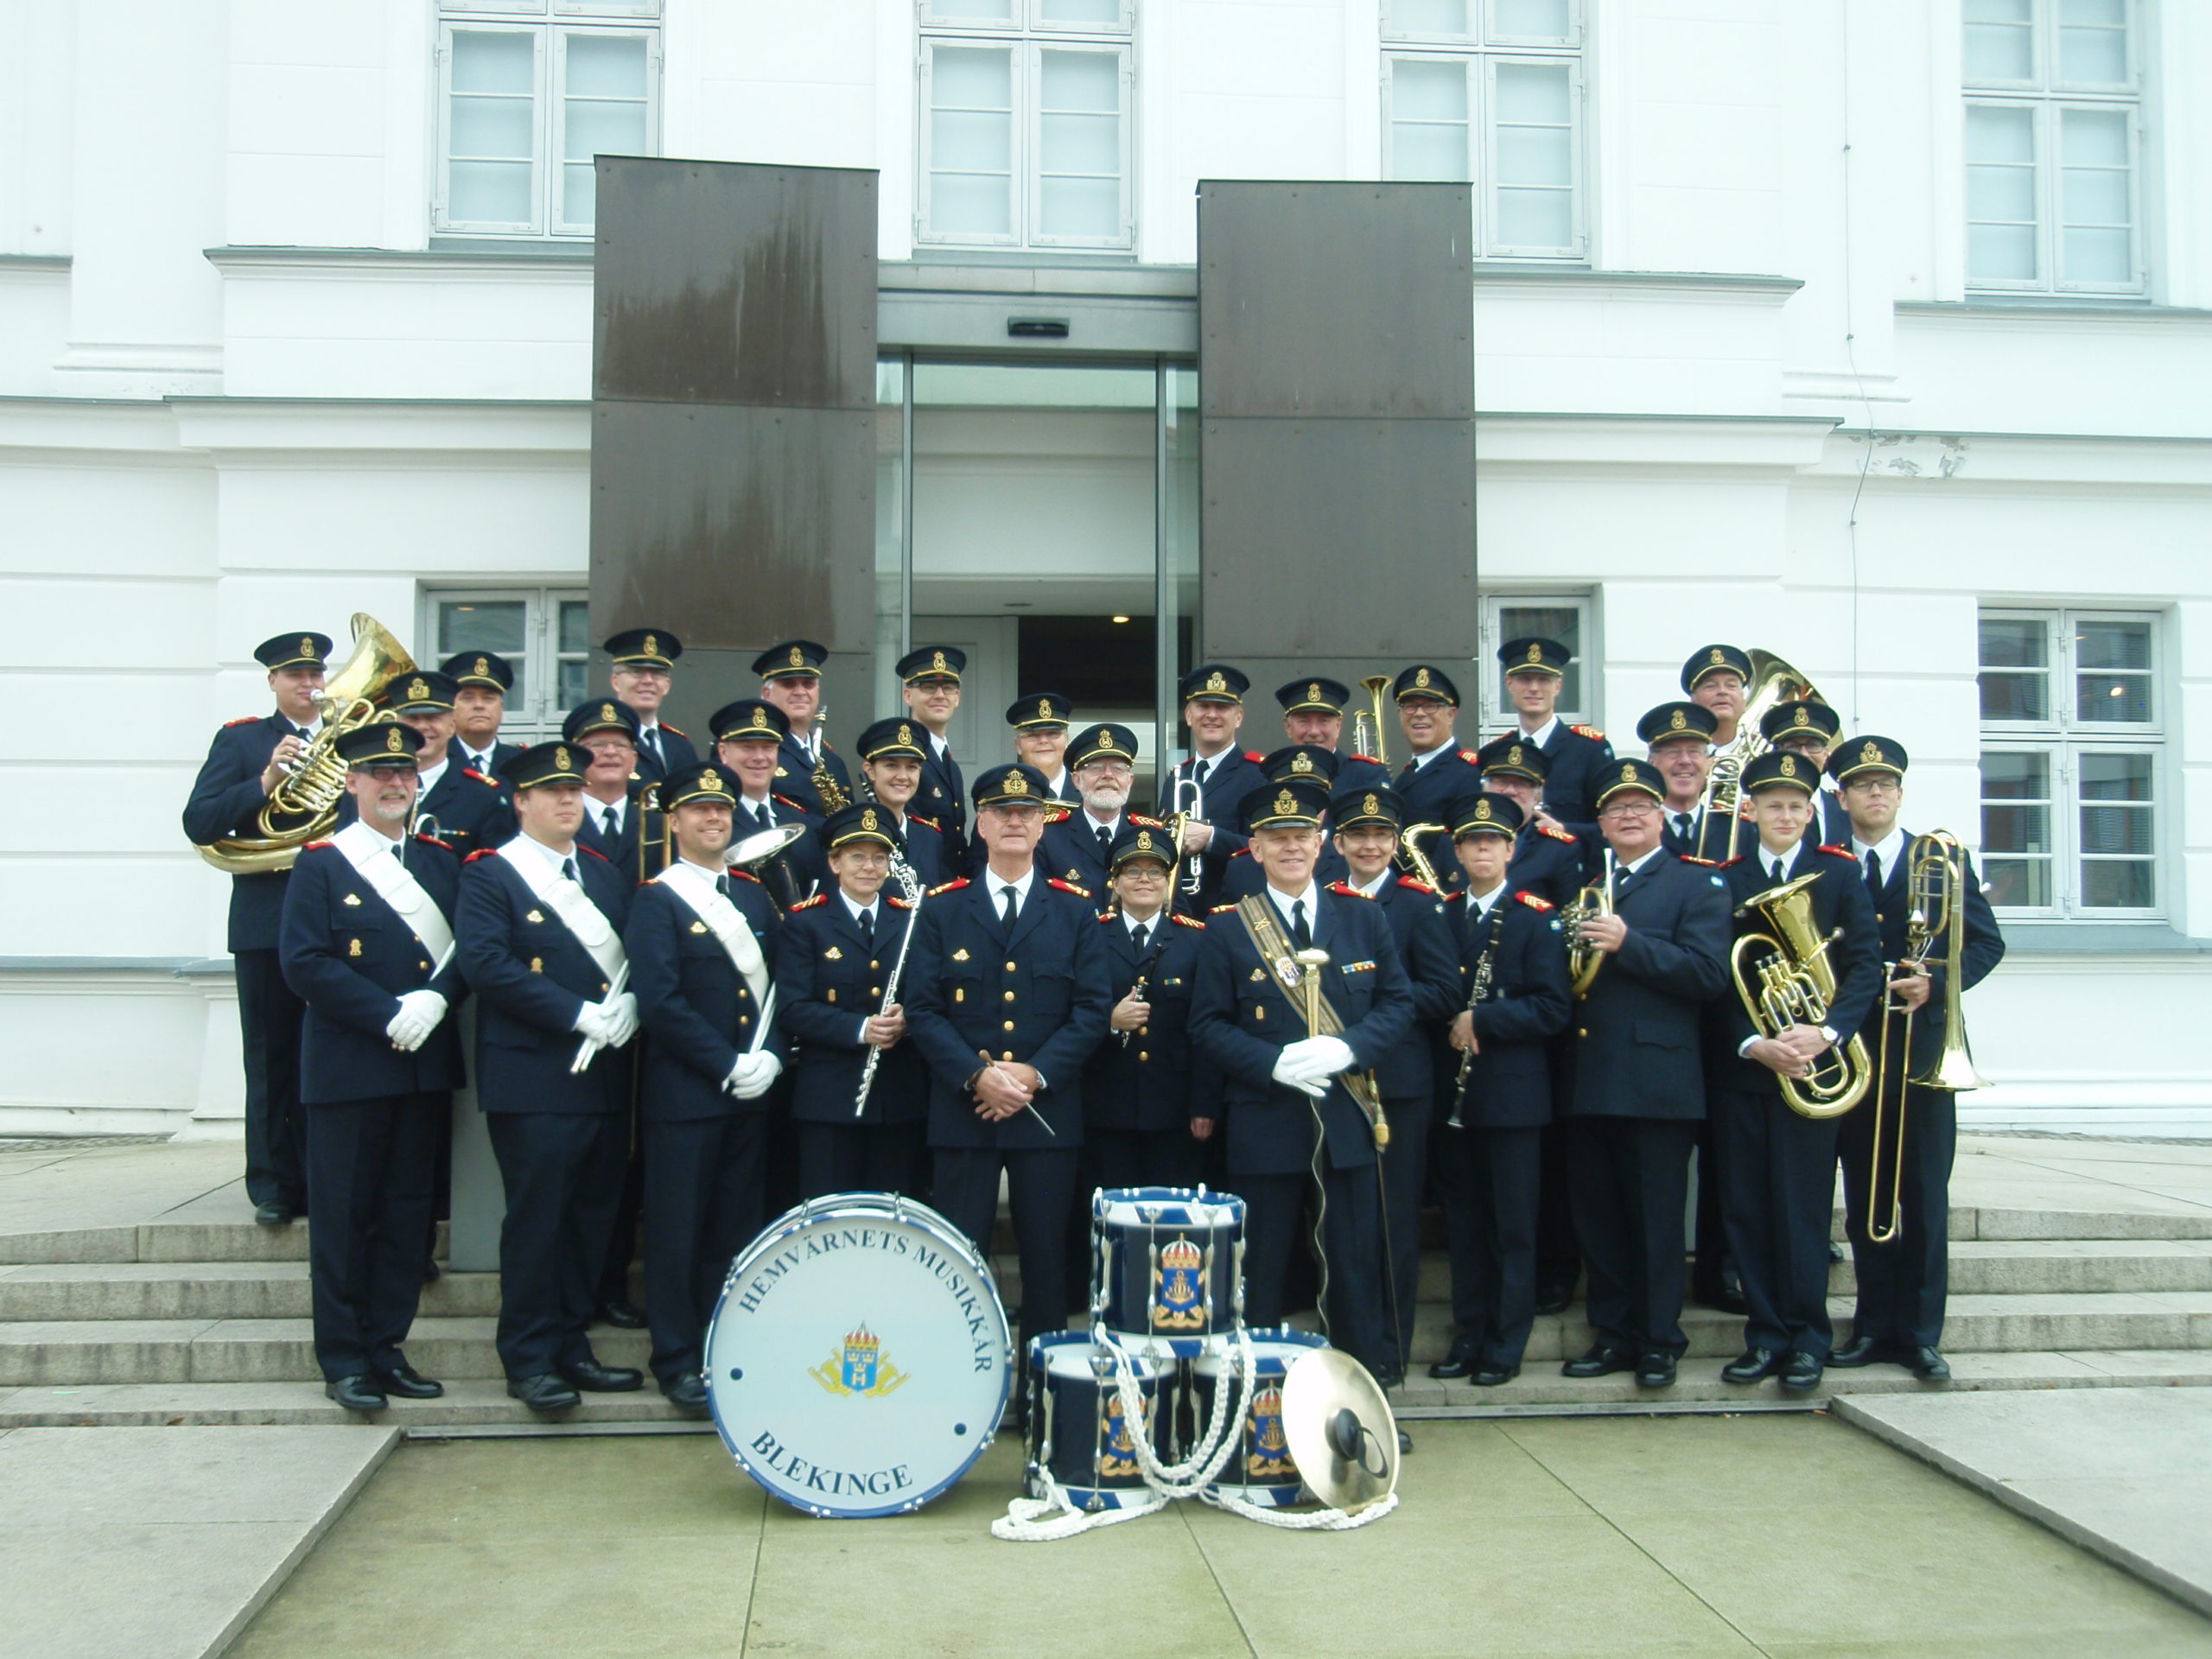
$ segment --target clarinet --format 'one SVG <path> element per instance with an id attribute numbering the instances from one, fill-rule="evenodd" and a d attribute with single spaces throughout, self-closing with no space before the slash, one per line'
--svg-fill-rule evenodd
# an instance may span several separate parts
<path id="1" fill-rule="evenodd" d="M 1168 939 L 1166 929 L 1173 925 L 1170 908 L 1164 906 L 1157 915 L 1154 925 L 1158 937 L 1151 947 L 1128 993 L 1141 1001 L 1145 1001 L 1150 976 L 1156 969 Z M 1126 1029 L 1115 1033 L 1119 1046 L 1126 1047 L 1132 1033 Z"/>
<path id="2" fill-rule="evenodd" d="M 900 976 L 918 923 L 922 888 L 918 874 L 904 857 L 894 852 L 890 860 L 892 879 L 899 884 L 910 906 L 896 957 L 885 983 L 878 1015 L 896 1002 Z M 856 1094 L 854 1118 L 863 1116 L 872 1085 L 885 1050 L 869 1044 Z"/>
<path id="3" fill-rule="evenodd" d="M 1494 959 L 1501 932 L 1504 906 L 1510 896 L 1502 893 L 1493 906 L 1487 938 L 1475 969 L 1466 1009 L 1471 1014 L 1488 998 L 1494 975 Z M 1463 1052 L 1455 1080 L 1455 1092 L 1452 1109 L 1445 1126 L 1456 1129 L 1465 1128 L 1461 1116 L 1476 1052 L 1471 1048 Z"/>

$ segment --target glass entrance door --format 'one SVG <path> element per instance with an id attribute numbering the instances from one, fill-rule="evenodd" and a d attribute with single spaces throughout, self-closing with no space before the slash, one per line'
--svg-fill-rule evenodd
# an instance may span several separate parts
<path id="1" fill-rule="evenodd" d="M 1109 719 L 1133 728 L 1141 747 L 1135 799 L 1141 810 L 1154 800 L 1159 759 L 1179 741 L 1173 686 L 1189 662 L 1198 582 L 1195 369 L 1179 364 L 1089 365 L 952 362 L 893 358 L 879 368 L 878 702 L 899 707 L 895 661 L 912 644 L 957 644 L 969 656 L 962 703 L 949 741 L 969 772 L 1013 756 L 1004 712 L 1020 696 L 1055 690 L 1072 700 L 1076 728 Z"/>

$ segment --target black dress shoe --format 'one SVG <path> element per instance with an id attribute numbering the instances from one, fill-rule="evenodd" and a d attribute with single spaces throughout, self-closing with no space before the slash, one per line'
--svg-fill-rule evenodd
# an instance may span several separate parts
<path id="1" fill-rule="evenodd" d="M 1461 1338 L 1454 1341 L 1445 1359 L 1428 1367 L 1427 1375 L 1433 1379 L 1449 1380 L 1470 1375 L 1475 1368 L 1478 1357 L 1478 1345 L 1471 1338 Z"/>
<path id="2" fill-rule="evenodd" d="M 347 1410 L 360 1413 L 379 1412 L 386 1408 L 387 1401 L 368 1374 L 359 1374 L 326 1382 L 325 1395 Z"/>
<path id="3" fill-rule="evenodd" d="M 442 1397 L 446 1393 L 442 1383 L 424 1376 L 403 1363 L 388 1370 L 378 1370 L 374 1374 L 376 1384 L 386 1393 L 410 1399 L 428 1399 Z"/>
<path id="4" fill-rule="evenodd" d="M 608 1366 L 591 1359 L 559 1366 L 559 1374 L 567 1382 L 582 1390 L 598 1393 L 635 1391 L 643 1386 L 643 1372 L 635 1368 Z"/>
<path id="5" fill-rule="evenodd" d="M 581 1403 L 581 1395 L 554 1373 L 543 1373 L 508 1381 L 505 1391 L 534 1412 L 549 1413 L 570 1410 Z"/>
<path id="6" fill-rule="evenodd" d="M 1402 1386 L 1405 1374 L 1394 1362 L 1385 1362 L 1374 1368 L 1370 1374 L 1378 1386 L 1387 1391 Z"/>
<path id="7" fill-rule="evenodd" d="M 1489 1388 L 1502 1386 L 1514 1380 L 1520 1373 L 1519 1366 L 1506 1367 L 1491 1364 L 1482 1364 L 1469 1372 L 1469 1379 L 1471 1384 L 1478 1387 Z"/>
<path id="8" fill-rule="evenodd" d="M 1534 1312 L 1540 1315 L 1557 1314 L 1565 1311 L 1572 1300 L 1572 1286 L 1567 1287 L 1541 1287 L 1535 1292 Z"/>
<path id="9" fill-rule="evenodd" d="M 1672 1386 L 1676 1380 L 1677 1363 L 1673 1355 L 1654 1352 L 1641 1357 L 1636 1369 L 1636 1383 L 1639 1388 L 1655 1389 Z"/>
<path id="10" fill-rule="evenodd" d="M 1833 1351 L 1826 1363 L 1830 1368 L 1855 1369 L 1887 1359 L 1888 1356 L 1885 1347 L 1870 1336 L 1855 1335 L 1853 1340 Z"/>
<path id="11" fill-rule="evenodd" d="M 1824 1366 L 1820 1357 L 1803 1352 L 1793 1352 L 1789 1356 L 1779 1385 L 1783 1389 L 1795 1393 L 1810 1392 L 1819 1387 L 1822 1379 Z"/>
<path id="12" fill-rule="evenodd" d="M 702 1419 L 710 1416 L 708 1389 L 703 1377 L 699 1373 L 689 1373 L 663 1385 L 664 1397 L 671 1407 L 685 1416 Z"/>
<path id="13" fill-rule="evenodd" d="M 257 1205 L 255 1213 L 255 1220 L 257 1224 L 267 1227 L 287 1226 L 295 1220 L 296 1212 L 292 1207 L 279 1201 L 271 1201 Z"/>
<path id="14" fill-rule="evenodd" d="M 594 1317 L 599 1320 L 620 1329 L 632 1330 L 645 1328 L 648 1322 L 644 1312 L 627 1300 L 617 1299 L 604 1303 L 596 1311 Z"/>
<path id="15" fill-rule="evenodd" d="M 1840 1264 L 1844 1260 L 1846 1255 L 1842 1243 L 1831 1240 L 1827 1245 L 1828 1257 L 1831 1264 Z"/>
<path id="16" fill-rule="evenodd" d="M 1948 1363 L 1934 1345 L 1920 1345 L 1905 1351 L 1899 1361 L 1917 1378 L 1923 1381 L 1948 1381 L 1952 1374 Z"/>
<path id="17" fill-rule="evenodd" d="M 1601 1343 L 1594 1345 L 1579 1358 L 1567 1362 L 1561 1367 L 1561 1376 L 1578 1378 L 1591 1378 L 1635 1370 L 1635 1357 L 1626 1350 Z"/>
<path id="18" fill-rule="evenodd" d="M 435 1283 L 441 1276 L 441 1269 L 435 1258 L 426 1258 L 423 1268 L 422 1281 L 425 1284 Z"/>
<path id="19" fill-rule="evenodd" d="M 1750 1347 L 1736 1359 L 1722 1368 L 1720 1376 L 1724 1382 L 1737 1384 L 1754 1384 L 1781 1369 L 1784 1363 L 1783 1356 L 1770 1348 Z"/>

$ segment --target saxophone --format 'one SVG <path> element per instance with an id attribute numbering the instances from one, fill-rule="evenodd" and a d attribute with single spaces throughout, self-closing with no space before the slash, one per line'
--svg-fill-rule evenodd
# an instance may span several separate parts
<path id="1" fill-rule="evenodd" d="M 809 779 L 823 804 L 825 816 L 836 813 L 850 804 L 850 798 L 826 762 L 826 741 L 819 737 L 820 728 L 826 724 L 826 709 L 817 710 L 817 742 L 814 764 Z"/>

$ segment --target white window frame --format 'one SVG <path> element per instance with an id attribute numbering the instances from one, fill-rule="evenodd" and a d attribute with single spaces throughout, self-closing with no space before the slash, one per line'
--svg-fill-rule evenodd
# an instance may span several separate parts
<path id="1" fill-rule="evenodd" d="M 1602 658 L 1596 644 L 1596 595 L 1589 592 L 1507 591 L 1484 594 L 1481 603 L 1480 647 L 1476 664 L 1480 689 L 1477 712 L 1485 740 L 1518 727 L 1519 715 L 1503 690 L 1504 667 L 1497 655 L 1509 636 L 1501 616 L 1505 608 L 1539 607 L 1574 610 L 1577 615 L 1575 663 L 1580 680 L 1578 705 L 1570 709 L 1562 702 L 1554 712 L 1563 725 L 1593 724 L 1593 711 L 1602 706 Z"/>
<path id="2" fill-rule="evenodd" d="M 2020 855 L 1983 847 L 1983 860 L 2044 857 L 2051 868 L 2049 905 L 2000 906 L 1997 914 L 2009 919 L 2109 923 L 2158 923 L 2171 915 L 2177 807 L 2168 757 L 2167 688 L 2164 680 L 2164 618 L 2155 611 L 1982 606 L 1976 622 L 1993 620 L 2039 623 L 2045 631 L 2050 719 L 2043 721 L 1981 721 L 1980 748 L 1984 754 L 2038 754 L 2046 757 L 2050 827 L 2047 855 Z M 2098 754 L 2146 755 L 2151 760 L 2151 798 L 2145 808 L 2152 824 L 2152 872 L 2154 903 L 2147 906 L 2091 906 L 2082 900 L 2082 866 L 2100 857 L 2082 850 L 2080 815 L 2087 804 L 2080 791 L 2082 756 Z M 2138 623 L 2148 629 L 2149 665 L 2145 674 L 2152 718 L 2139 724 L 2085 722 L 2075 712 L 2081 670 L 2074 642 L 2078 625 L 2096 622 Z M 1977 780 L 1977 808 L 2019 804 L 1983 798 Z"/>
<path id="3" fill-rule="evenodd" d="M 1045 21 L 1042 0 L 1014 0 L 1013 20 L 974 19 L 937 0 L 918 0 L 915 240 L 918 245 L 1022 248 L 1123 252 L 1135 249 L 1135 207 L 1137 198 L 1136 85 L 1134 0 L 1119 0 L 1119 25 Z M 939 48 L 1001 50 L 1011 54 L 1013 104 L 1007 232 L 940 232 L 931 228 L 934 54 Z M 1116 55 L 1120 92 L 1119 149 L 1120 193 L 1117 231 L 1107 237 L 1077 237 L 1043 232 L 1042 111 L 1042 56 L 1046 50 Z"/>
<path id="4" fill-rule="evenodd" d="M 1391 0 L 1383 0 L 1381 64 L 1382 150 L 1385 176 L 1395 177 L 1395 73 L 1399 61 L 1462 63 L 1469 78 L 1467 172 L 1475 205 L 1476 251 L 1479 257 L 1583 264 L 1589 258 L 1588 113 L 1585 58 L 1586 37 L 1581 0 L 1569 0 L 1567 35 L 1556 41 L 1502 35 L 1494 29 L 1494 0 L 1469 0 L 1471 16 L 1483 32 L 1458 35 L 1393 31 Z M 1570 112 L 1568 190 L 1570 197 L 1569 240 L 1558 247 L 1505 243 L 1499 233 L 1497 212 L 1497 71 L 1501 65 L 1567 66 Z"/>
<path id="5" fill-rule="evenodd" d="M 1961 148 L 1967 111 L 1979 107 L 2027 110 L 2031 114 L 2037 276 L 2032 279 L 1976 276 L 1971 270 L 1971 219 L 1964 221 L 1968 240 L 1966 289 L 1973 293 L 2074 295 L 2127 297 L 2145 295 L 2149 283 L 2145 210 L 2145 17 L 2138 0 L 2126 0 L 2126 79 L 2123 82 L 2068 84 L 2058 79 L 2057 37 L 2062 0 L 2031 0 L 2031 79 L 1962 79 Z M 2124 283 L 2067 281 L 2063 276 L 2064 194 L 2063 118 L 2068 109 L 2126 113 L 2130 270 Z"/>
<path id="6" fill-rule="evenodd" d="M 540 240 L 585 240 L 594 227 L 563 219 L 567 39 L 575 35 L 645 38 L 645 152 L 659 153 L 663 62 L 658 0 L 470 0 L 439 8 L 435 62 L 431 229 L 434 232 Z M 467 220 L 453 215 L 448 201 L 451 162 L 453 37 L 456 31 L 526 34 L 533 39 L 531 200 L 534 213 L 529 222 Z"/>
<path id="7" fill-rule="evenodd" d="M 582 660 L 587 664 L 586 686 L 590 687 L 588 666 L 596 653 L 591 641 L 582 651 L 563 652 L 560 648 L 559 621 L 563 603 L 588 603 L 584 588 L 549 583 L 527 585 L 426 586 L 422 592 L 418 632 L 427 664 L 442 661 L 448 653 L 441 645 L 439 623 L 442 606 L 454 603 L 524 603 L 524 697 L 520 703 L 511 700 L 502 720 L 499 741 L 525 744 L 557 738 L 568 705 L 559 699 L 559 664 L 564 660 Z"/>

